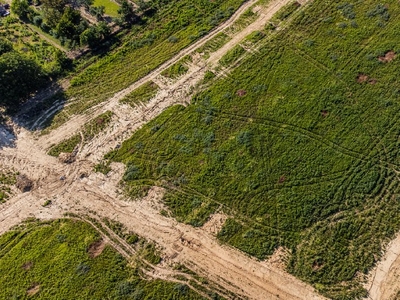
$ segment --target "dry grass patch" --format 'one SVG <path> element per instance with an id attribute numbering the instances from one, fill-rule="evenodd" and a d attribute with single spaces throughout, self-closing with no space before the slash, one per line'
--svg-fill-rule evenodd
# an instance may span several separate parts
<path id="1" fill-rule="evenodd" d="M 102 239 L 91 244 L 88 249 L 88 253 L 91 258 L 99 257 L 98 256 L 102 253 L 105 248 L 106 244 L 104 240 Z"/>

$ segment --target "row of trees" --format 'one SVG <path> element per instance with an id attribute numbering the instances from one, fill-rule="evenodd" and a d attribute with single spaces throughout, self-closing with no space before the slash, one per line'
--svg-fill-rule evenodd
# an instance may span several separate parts
<path id="1" fill-rule="evenodd" d="M 30 7 L 27 0 L 13 0 L 11 7 L 12 11 L 18 15 L 21 19 L 28 19 L 43 30 L 51 34 L 60 40 L 62 44 L 65 44 L 70 47 L 74 48 L 79 45 L 84 46 L 95 47 L 112 32 L 106 22 L 102 21 L 104 14 L 105 7 L 92 7 L 93 0 L 41 0 L 42 8 L 43 13 L 39 14 L 39 12 Z M 121 4 L 119 11 L 121 25 L 131 25 L 138 21 L 138 17 L 134 10 L 133 5 L 125 0 Z M 99 23 L 95 25 L 90 26 L 88 22 L 83 18 L 79 9 L 82 7 L 90 13 L 95 16 Z"/>

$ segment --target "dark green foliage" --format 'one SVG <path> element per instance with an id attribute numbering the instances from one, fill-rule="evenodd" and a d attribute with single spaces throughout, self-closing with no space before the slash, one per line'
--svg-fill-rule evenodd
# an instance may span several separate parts
<path id="1" fill-rule="evenodd" d="M 10 52 L 13 50 L 12 44 L 8 41 L 2 38 L 0 38 L 0 56 L 5 53 Z"/>
<path id="2" fill-rule="evenodd" d="M 143 258 L 152 264 L 154 264 L 155 265 L 160 263 L 161 261 L 161 257 L 158 251 L 153 243 L 149 243 L 145 245 L 143 251 Z"/>
<path id="3" fill-rule="evenodd" d="M 98 21 L 102 20 L 105 13 L 105 6 L 93 6 L 89 8 L 89 13 L 96 17 L 96 18 Z"/>
<path id="4" fill-rule="evenodd" d="M 134 24 L 138 19 L 138 16 L 136 15 L 132 4 L 126 0 L 122 0 L 120 8 L 118 11 L 118 13 L 125 24 L 130 25 Z"/>
<path id="5" fill-rule="evenodd" d="M 71 79 L 71 86 L 66 92 L 66 97 L 76 99 L 64 110 L 57 114 L 53 121 L 53 127 L 60 125 L 67 119 L 70 114 L 81 113 L 91 106 L 104 100 L 133 83 L 167 60 L 197 39 L 211 30 L 213 26 L 208 23 L 209 19 L 218 9 L 225 12 L 224 21 L 244 0 L 218 0 L 214 1 L 204 0 L 195 2 L 188 0 L 173 1 L 151 2 L 151 7 L 141 16 L 142 20 L 133 26 L 131 30 L 122 32 L 116 37 L 121 39 L 121 46 L 106 55 L 96 58 L 94 63 Z M 167 40 L 171 35 L 178 38 L 177 43 L 172 43 Z"/>
<path id="6" fill-rule="evenodd" d="M 107 175 L 111 170 L 110 164 L 111 163 L 102 161 L 94 167 L 95 172 L 99 172 L 105 174 L 103 175 Z"/>
<path id="7" fill-rule="evenodd" d="M 49 155 L 57 157 L 61 153 L 72 153 L 81 142 L 82 141 L 81 136 L 80 134 L 77 134 L 59 144 L 52 147 L 50 149 L 48 152 Z"/>
<path id="8" fill-rule="evenodd" d="M 398 117 L 400 113 L 398 72 L 400 61 L 394 54 L 398 53 L 400 8 L 394 0 L 386 8 L 391 18 L 383 17 L 385 9 L 370 0 L 349 4 L 318 0 L 296 15 L 288 29 L 279 32 L 260 48 L 260 53 L 249 57 L 245 56 L 237 69 L 194 97 L 192 104 L 185 108 L 178 106 L 171 108 L 137 132 L 109 157 L 115 160 L 135 165 L 140 171 L 135 180 L 126 182 L 127 186 L 132 187 L 145 180 L 171 188 L 164 200 L 178 220 L 187 222 L 204 206 L 211 203 L 234 217 L 227 222 L 219 235 L 222 240 L 262 259 L 281 246 L 289 248 L 293 253 L 288 268 L 293 274 L 315 285 L 317 289 L 332 299 L 352 299 L 366 295 L 358 281 L 358 273 L 367 273 L 374 265 L 381 254 L 382 245 L 400 229 L 400 203 L 398 195 L 400 188 L 396 175 L 400 167 L 399 128 Z M 383 57 L 392 52 L 390 61 L 380 62 L 378 57 Z M 367 74 L 367 81 L 359 82 L 359 74 Z M 373 17 L 384 23 L 384 28 L 379 24 L 370 21 Z M 340 22 L 348 25 L 339 28 Z M 238 59 L 229 59 L 230 64 Z M 358 26 L 350 25 L 353 20 Z"/>
<path id="9" fill-rule="evenodd" d="M 276 17 L 277 19 L 284 20 L 286 19 L 296 11 L 300 6 L 300 4 L 296 1 L 293 2 L 288 4 L 281 9 L 277 12 Z"/>
<path id="10" fill-rule="evenodd" d="M 29 5 L 27 0 L 13 0 L 11 4 L 11 8 L 12 12 L 22 18 L 26 18 L 29 11 Z"/>
<path id="11" fill-rule="evenodd" d="M 32 93 L 36 91 L 36 89 L 43 85 L 45 78 L 40 67 L 32 60 L 14 51 L 11 51 L 0 55 L 0 106 L 6 107 L 10 111 L 16 111 L 21 103 Z"/>

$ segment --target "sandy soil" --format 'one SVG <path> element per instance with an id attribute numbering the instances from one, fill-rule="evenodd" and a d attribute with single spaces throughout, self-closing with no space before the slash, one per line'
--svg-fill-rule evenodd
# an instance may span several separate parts
<path id="1" fill-rule="evenodd" d="M 168 106 L 178 103 L 185 104 L 190 100 L 191 90 L 203 77 L 206 69 L 226 53 L 230 48 L 224 47 L 205 62 L 200 61 L 190 66 L 190 71 L 176 81 L 171 82 L 160 77 L 160 72 L 184 56 L 191 53 L 226 27 L 233 23 L 256 0 L 245 3 L 232 18 L 205 38 L 194 44 L 155 71 L 130 87 L 118 93 L 108 101 L 93 108 L 88 115 L 74 117 L 58 129 L 45 136 L 37 138 L 23 128 L 15 127 L 15 147 L 5 147 L 0 150 L 0 167 L 6 169 L 12 169 L 28 176 L 34 183 L 33 191 L 25 193 L 18 193 L 4 204 L 0 205 L 0 235 L 28 217 L 44 219 L 53 219 L 62 217 L 66 212 L 73 212 L 82 216 L 93 214 L 100 218 L 105 217 L 121 222 L 130 230 L 149 240 L 153 241 L 162 248 L 164 261 L 161 266 L 153 267 L 148 276 L 173 280 L 171 264 L 183 263 L 199 274 L 219 286 L 238 295 L 238 298 L 259 299 L 324 299 L 311 287 L 285 272 L 281 266 L 282 256 L 281 251 L 274 256 L 274 262 L 256 260 L 235 249 L 219 243 L 215 236 L 226 216 L 217 214 L 202 228 L 194 228 L 161 215 L 163 188 L 153 187 L 145 198 L 135 201 L 124 199 L 118 185 L 124 171 L 124 165 L 112 163 L 112 170 L 107 176 L 93 172 L 93 163 L 97 162 L 104 154 L 131 135 L 132 132 L 157 115 Z M 71 164 L 63 164 L 56 159 L 45 154 L 47 148 L 75 133 L 88 120 L 107 110 L 113 111 L 116 116 L 107 130 L 81 149 L 75 162 Z M 120 99 L 145 82 L 152 79 L 164 85 L 160 92 L 147 104 L 134 108 L 119 103 Z M 243 37 L 262 27 L 275 11 L 288 2 L 275 0 L 266 8 L 250 29 L 245 27 L 244 33 L 237 33 Z M 110 231 L 111 236 L 120 242 L 116 243 L 103 235 L 104 242 L 111 245 L 128 258 L 134 254 L 134 249 Z M 51 204 L 45 207 L 41 205 L 47 200 L 51 200 Z M 230 42 L 230 47 L 237 45 Z"/>
<path id="2" fill-rule="evenodd" d="M 375 268 L 371 271 L 369 275 L 369 279 L 365 287 L 369 291 L 369 295 L 366 299 L 376 300 L 380 300 L 393 299 L 396 293 L 400 291 L 400 234 L 398 234 L 397 237 L 388 244 L 386 249 L 385 254 Z"/>

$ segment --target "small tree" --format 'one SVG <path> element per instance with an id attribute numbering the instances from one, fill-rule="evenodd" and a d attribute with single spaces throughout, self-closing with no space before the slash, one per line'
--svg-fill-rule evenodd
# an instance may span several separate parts
<path id="1" fill-rule="evenodd" d="M 118 14 L 119 14 L 122 20 L 125 24 L 131 25 L 136 22 L 138 18 L 134 11 L 133 6 L 133 5 L 126 0 L 123 0 L 121 4 L 121 6 L 118 10 Z"/>
<path id="2" fill-rule="evenodd" d="M 21 18 L 26 18 L 29 11 L 29 5 L 27 0 L 13 0 L 11 6 L 11 10 Z"/>
<path id="3" fill-rule="evenodd" d="M 103 6 L 93 6 L 95 7 L 90 7 L 89 12 L 92 15 L 96 17 L 97 21 L 103 20 L 103 17 L 105 13 L 105 7 Z"/>

